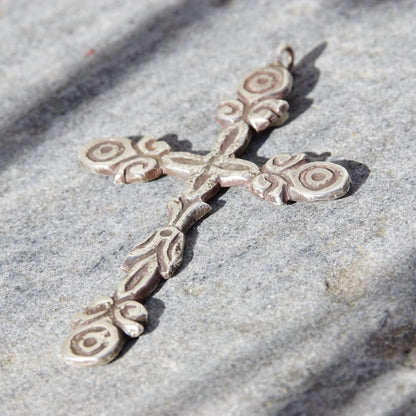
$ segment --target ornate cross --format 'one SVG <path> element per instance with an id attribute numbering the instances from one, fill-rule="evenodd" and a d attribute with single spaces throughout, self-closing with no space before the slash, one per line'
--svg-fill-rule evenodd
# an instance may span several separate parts
<path id="1" fill-rule="evenodd" d="M 80 162 L 85 168 L 94 172 L 113 176 L 116 183 L 146 182 L 164 175 L 171 175 L 185 180 L 184 190 L 180 196 L 168 202 L 169 222 L 133 248 L 128 255 L 122 267 L 127 274 L 117 287 L 113 297 L 101 297 L 95 300 L 81 313 L 74 316 L 71 322 L 72 331 L 64 343 L 61 354 L 66 363 L 77 366 L 92 366 L 106 364 L 118 355 L 128 337 L 139 337 L 144 330 L 148 315 L 143 303 L 155 291 L 162 279 L 168 279 L 176 272 L 182 261 L 186 231 L 212 209 L 207 201 L 223 187 L 244 186 L 249 192 L 276 205 L 281 205 L 288 201 L 313 201 L 339 198 L 348 191 L 350 183 L 348 172 L 341 166 L 327 162 L 308 162 L 305 153 L 294 156 L 280 154 L 270 159 L 261 167 L 237 157 L 247 146 L 253 133 L 281 124 L 287 120 L 289 104 L 283 99 L 289 94 L 292 84 L 291 68 L 294 60 L 293 50 L 284 44 L 279 50 L 274 62 L 249 74 L 238 88 L 238 99 L 225 101 L 220 104 L 216 118 L 224 129 L 219 135 L 210 153 L 204 156 L 186 152 L 174 152 L 166 142 L 146 136 L 136 143 L 126 138 L 115 137 L 95 140 L 86 145 L 80 152 Z"/>

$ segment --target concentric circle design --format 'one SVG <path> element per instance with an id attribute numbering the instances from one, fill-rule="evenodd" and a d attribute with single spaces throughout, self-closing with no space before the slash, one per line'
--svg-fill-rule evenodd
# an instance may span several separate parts
<path id="1" fill-rule="evenodd" d="M 100 320 L 95 322 L 91 323 L 86 326 L 83 325 L 73 331 L 64 343 L 62 351 L 63 359 L 69 364 L 80 366 L 89 366 L 102 365 L 109 362 L 118 355 L 125 341 L 124 337 L 120 330 L 110 322 L 104 320 Z"/>
<path id="2" fill-rule="evenodd" d="M 264 70 L 262 71 L 258 71 L 254 73 L 247 78 L 244 83 L 244 89 L 249 92 L 253 94 L 263 94 L 270 91 L 274 90 L 278 87 L 281 80 L 277 73 L 269 70 Z"/>
<path id="3" fill-rule="evenodd" d="M 98 354 L 102 352 L 103 350 L 108 349 L 111 343 L 111 333 L 106 327 L 97 325 L 97 326 L 92 327 L 82 330 L 74 335 L 71 342 L 71 349 L 73 353 L 77 355 L 88 356 L 93 356 Z"/>
<path id="4" fill-rule="evenodd" d="M 313 191 L 319 191 L 329 187 L 335 183 L 338 180 L 340 173 L 338 170 L 332 168 L 332 166 L 319 166 L 313 165 L 300 172 L 299 176 L 299 180 L 302 185 L 306 188 Z"/>
<path id="5" fill-rule="evenodd" d="M 113 160 L 121 156 L 125 152 L 125 147 L 122 143 L 118 141 L 110 140 L 98 143 L 90 148 L 86 156 L 91 160 L 95 162 L 105 162 Z"/>

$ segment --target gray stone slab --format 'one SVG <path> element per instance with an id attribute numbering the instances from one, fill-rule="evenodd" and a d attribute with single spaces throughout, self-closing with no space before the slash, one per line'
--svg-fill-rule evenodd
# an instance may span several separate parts
<path id="1" fill-rule="evenodd" d="M 416 380 L 415 271 L 415 146 L 416 35 L 414 29 L 415 4 L 411 1 L 203 1 L 155 0 L 148 2 L 18 0 L 0 3 L 0 167 L 1 296 L 0 319 L 0 415 L 139 415 L 415 415 Z M 121 358 L 104 367 L 78 370 L 62 364 L 57 355 L 71 316 L 97 296 L 111 294 L 123 275 L 118 267 L 132 245 L 166 222 L 166 200 L 180 193 L 182 184 L 170 176 L 142 185 L 114 186 L 109 178 L 95 176 L 78 167 L 77 151 L 92 138 L 114 135 L 178 135 L 170 139 L 177 150 L 209 150 L 219 130 L 214 120 L 218 101 L 233 96 L 239 81 L 251 70 L 269 62 L 278 43 L 288 41 L 298 53 L 290 122 L 253 142 L 245 157 L 258 163 L 280 152 L 310 152 L 314 158 L 337 161 L 349 169 L 353 180 L 352 192 L 339 201 L 274 207 L 235 187 L 213 201 L 215 212 L 190 231 L 183 268 L 147 302 L 151 320 L 147 332 L 136 342 L 129 343 Z"/>

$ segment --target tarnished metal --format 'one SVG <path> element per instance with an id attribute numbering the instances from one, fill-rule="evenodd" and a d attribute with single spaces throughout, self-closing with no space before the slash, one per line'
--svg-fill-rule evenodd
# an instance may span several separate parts
<path id="1" fill-rule="evenodd" d="M 276 205 L 290 201 L 313 201 L 339 198 L 348 191 L 350 183 L 348 172 L 341 166 L 327 162 L 308 162 L 306 155 L 302 154 L 295 156 L 280 154 L 270 159 L 261 167 L 237 157 L 248 146 L 252 133 L 282 124 L 288 117 L 289 104 L 284 100 L 291 90 L 292 77 L 289 71 L 293 64 L 294 58 L 293 49 L 285 45 L 278 50 L 275 62 L 248 75 L 238 88 L 238 99 L 221 102 L 216 119 L 225 128 L 219 135 L 210 153 L 204 156 L 186 152 L 174 152 L 166 142 L 146 136 L 137 143 L 122 137 L 93 140 L 80 151 L 80 162 L 86 168 L 94 172 L 113 176 L 116 183 L 146 182 L 155 179 L 164 174 L 171 175 L 185 180 L 184 190 L 179 197 L 168 202 L 169 223 L 152 234 L 131 250 L 122 267 L 127 274 L 117 287 L 113 297 L 98 298 L 87 307 L 84 312 L 75 316 L 70 323 L 73 330 L 64 343 L 61 354 L 66 363 L 77 366 L 92 366 L 106 364 L 118 355 L 127 337 L 139 337 L 143 331 L 147 320 L 147 311 L 142 304 L 157 288 L 161 280 L 170 278 L 177 270 L 182 262 L 186 231 L 212 209 L 206 202 L 223 187 L 242 186 L 255 195 Z"/>

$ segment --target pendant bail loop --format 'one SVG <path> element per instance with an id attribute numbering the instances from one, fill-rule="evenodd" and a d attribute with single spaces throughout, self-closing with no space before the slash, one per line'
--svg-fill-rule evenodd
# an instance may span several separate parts
<path id="1" fill-rule="evenodd" d="M 294 64 L 295 56 L 294 51 L 292 47 L 286 43 L 282 43 L 277 49 L 275 56 L 274 63 L 283 67 L 287 70 L 290 71 L 292 70 Z"/>

